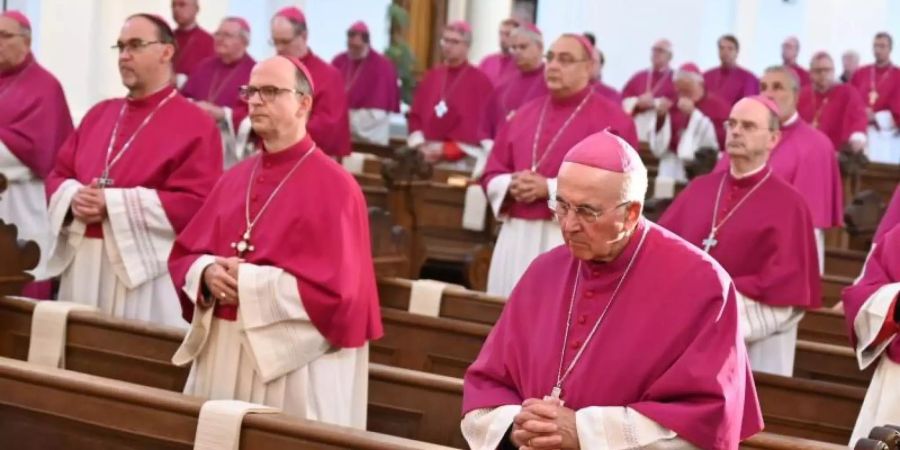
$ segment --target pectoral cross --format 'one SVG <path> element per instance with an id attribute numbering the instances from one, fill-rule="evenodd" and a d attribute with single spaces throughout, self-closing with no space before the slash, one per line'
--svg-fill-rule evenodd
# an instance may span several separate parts
<path id="1" fill-rule="evenodd" d="M 114 180 L 109 177 L 109 173 L 108 170 L 104 170 L 104 171 L 99 179 L 98 177 L 97 183 L 100 188 L 105 188 L 110 187 L 114 184 L 113 183 Z"/>
<path id="2" fill-rule="evenodd" d="M 877 91 L 873 89 L 869 93 L 869 100 L 870 106 L 875 104 L 879 97 Z"/>
<path id="3" fill-rule="evenodd" d="M 704 246 L 704 251 L 709 254 L 710 249 L 716 246 L 719 243 L 715 237 L 715 231 L 711 231 L 708 237 L 701 242 Z"/>
<path id="4" fill-rule="evenodd" d="M 551 391 L 550 398 L 555 399 L 560 399 L 561 393 L 561 387 L 557 386 L 554 386 Z"/>
<path id="5" fill-rule="evenodd" d="M 242 257 L 248 252 L 251 252 L 255 250 L 254 246 L 250 242 L 250 230 L 248 230 L 242 235 L 242 239 L 240 241 L 231 243 L 231 248 L 235 249 L 237 256 Z"/>
<path id="6" fill-rule="evenodd" d="M 435 113 L 438 118 L 441 118 L 446 115 L 446 114 L 449 110 L 447 105 L 443 98 L 440 102 L 435 105 L 434 109 Z"/>

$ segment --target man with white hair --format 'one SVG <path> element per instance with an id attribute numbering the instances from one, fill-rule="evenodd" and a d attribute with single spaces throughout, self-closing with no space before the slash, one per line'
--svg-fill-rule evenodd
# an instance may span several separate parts
<path id="1" fill-rule="evenodd" d="M 567 152 L 560 169 L 558 191 L 548 204 L 560 224 L 565 244 L 539 256 L 520 280 L 475 362 L 468 368 L 464 380 L 462 432 L 472 449 L 518 448 L 535 449 L 562 449 L 699 448 L 721 450 L 738 448 L 739 441 L 761 430 L 762 420 L 740 331 L 734 283 L 717 262 L 684 240 L 640 216 L 647 187 L 647 172 L 636 151 L 625 141 L 606 131 L 589 136 Z"/>
<path id="2" fill-rule="evenodd" d="M 721 98 L 705 89 L 703 77 L 698 67 L 692 63 L 686 63 L 679 68 L 675 75 L 675 87 L 677 98 L 674 102 L 665 97 L 660 98 L 651 123 L 649 145 L 651 152 L 660 160 L 657 180 L 669 179 L 678 182 L 687 182 L 684 164 L 694 160 L 696 152 L 703 148 L 720 149 L 724 147 L 724 138 L 723 125 L 728 116 L 729 107 Z"/>
<path id="3" fill-rule="evenodd" d="M 445 26 L 440 40 L 443 62 L 426 73 L 417 88 L 408 118 L 409 135 L 407 141 L 409 147 L 418 149 L 429 163 L 443 163 L 462 169 L 471 170 L 477 175 L 483 166 L 487 154 L 481 143 L 483 119 L 489 100 L 494 88 L 491 82 L 483 72 L 469 63 L 468 59 L 472 38 L 472 28 L 464 21 L 455 21 Z"/>
<path id="4" fill-rule="evenodd" d="M 673 81 L 673 71 L 670 65 L 673 56 L 671 42 L 666 39 L 661 39 L 653 44 L 651 51 L 651 67 L 638 72 L 629 79 L 622 92 L 624 110 L 633 116 L 636 124 L 639 140 L 643 142 L 649 141 L 653 126 L 656 122 L 657 109 L 661 99 L 665 98 L 672 102 L 676 101 L 677 97 Z"/>
<path id="5" fill-rule="evenodd" d="M 225 17 L 214 34 L 215 40 L 215 55 L 201 62 L 193 71 L 182 89 L 183 95 L 194 100 L 196 104 L 215 120 L 222 134 L 224 162 L 226 168 L 232 166 L 243 157 L 243 144 L 249 131 L 249 122 L 243 122 L 247 115 L 247 106 L 239 97 L 239 88 L 246 83 L 255 61 L 247 52 L 250 38 L 250 28 L 246 20 L 238 17 Z"/>
<path id="6" fill-rule="evenodd" d="M 490 140 L 494 139 L 502 125 L 508 121 L 519 107 L 533 99 L 548 94 L 544 76 L 543 52 L 544 46 L 542 33 L 534 24 L 526 23 L 512 31 L 511 38 L 511 52 L 516 62 L 517 72 L 494 90 L 484 120 L 484 132 Z"/>
<path id="7" fill-rule="evenodd" d="M 797 62 L 800 46 L 799 40 L 794 36 L 789 36 L 782 44 L 782 64 L 787 67 L 793 70 L 799 81 L 801 87 L 808 86 L 811 82 L 810 73 L 799 65 Z"/>
<path id="8" fill-rule="evenodd" d="M 842 54 L 842 73 L 840 77 L 840 83 L 850 83 L 853 75 L 859 66 L 859 53 L 853 50 L 848 50 Z"/>
<path id="9" fill-rule="evenodd" d="M 0 194 L 0 220 L 17 226 L 19 239 L 34 240 L 40 246 L 41 260 L 33 273 L 40 281 L 44 278 L 43 272 L 52 240 L 44 195 L 44 179 L 50 172 L 59 147 L 73 131 L 73 124 L 62 86 L 54 76 L 37 62 L 31 50 L 31 24 L 27 17 L 19 11 L 0 12 L 0 171 L 7 179 L 7 191 Z M 21 294 L 31 297 L 46 299 L 51 297 L 51 283 L 47 281 L 27 284 Z"/>
<path id="10" fill-rule="evenodd" d="M 852 86 L 836 82 L 834 62 L 827 52 L 817 52 L 811 60 L 810 69 L 812 81 L 811 85 L 801 89 L 798 101 L 797 110 L 801 118 L 828 136 L 836 151 L 847 149 L 853 152 L 860 152 L 865 148 L 866 140 L 867 117 L 865 104 L 857 91 Z"/>
<path id="11" fill-rule="evenodd" d="M 727 171 L 697 177 L 679 194 L 660 220 L 660 224 L 708 253 L 725 268 L 735 283 L 742 334 L 746 342 L 753 370 L 788 376 L 792 375 L 798 323 L 806 308 L 818 308 L 821 304 L 821 283 L 818 271 L 812 217 L 803 197 L 784 180 L 776 175 L 767 161 L 781 138 L 778 106 L 766 97 L 754 96 L 739 101 L 732 109 L 728 119 L 726 148 L 730 163 Z"/>

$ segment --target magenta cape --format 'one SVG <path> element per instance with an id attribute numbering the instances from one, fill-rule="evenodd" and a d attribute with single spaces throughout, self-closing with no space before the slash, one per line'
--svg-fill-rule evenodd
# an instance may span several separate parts
<path id="1" fill-rule="evenodd" d="M 350 109 L 376 109 L 393 112 L 399 112 L 400 94 L 397 82 L 398 78 L 393 63 L 373 49 L 369 49 L 368 53 L 365 57 L 358 60 L 352 60 L 346 52 L 340 54 L 333 59 L 332 64 L 342 75 L 346 86 L 348 105 Z"/>
<path id="2" fill-rule="evenodd" d="M 709 70 L 703 74 L 706 90 L 717 95 L 731 107 L 739 100 L 747 96 L 755 95 L 759 93 L 759 81 L 755 75 L 749 71 L 741 67 L 726 68 L 720 67 Z"/>
<path id="3" fill-rule="evenodd" d="M 487 77 L 495 87 L 506 83 L 509 77 L 513 76 L 518 70 L 514 59 L 511 55 L 507 55 L 502 53 L 494 53 L 483 58 L 478 67 Z"/>
<path id="4" fill-rule="evenodd" d="M 547 147 L 579 104 L 590 94 L 583 108 L 562 133 L 536 172 L 548 178 L 555 178 L 566 154 L 574 145 L 591 135 L 608 128 L 637 148 L 637 138 L 633 120 L 619 108 L 598 95 L 589 86 L 578 93 L 564 99 L 556 100 L 548 95 L 533 100 L 522 106 L 510 121 L 501 128 L 489 157 L 481 183 L 485 190 L 495 176 L 531 169 L 533 161 L 532 153 L 534 137 L 543 107 L 550 100 L 537 145 L 537 160 L 542 159 Z M 544 199 L 529 203 L 514 202 L 510 196 L 507 203 L 503 208 L 504 213 L 516 218 L 539 220 L 550 220 L 552 215 Z"/>
<path id="5" fill-rule="evenodd" d="M 206 101 L 222 107 L 231 108 L 233 127 L 235 131 L 239 128 L 241 122 L 248 114 L 248 105 L 239 98 L 239 87 L 248 83 L 250 74 L 256 62 L 249 54 L 245 54 L 243 58 L 231 64 L 226 64 L 219 58 L 215 56 L 208 58 L 200 63 L 192 72 L 182 89 L 182 94 L 189 98 L 199 101 Z"/>
<path id="6" fill-rule="evenodd" d="M 136 137 L 128 150 L 112 168 L 110 174 L 114 183 L 112 188 L 124 188 L 141 187 L 156 190 L 169 221 L 177 234 L 194 215 L 222 173 L 222 156 L 220 132 L 210 117 L 180 94 L 176 94 L 152 119 Z M 159 92 L 138 100 L 112 99 L 97 103 L 85 116 L 77 129 L 61 148 L 52 171 L 46 181 L 47 198 L 51 197 L 66 179 L 74 179 L 85 185 L 100 177 L 104 169 L 107 147 L 123 103 L 128 103 L 114 144 L 113 155 L 117 154 L 142 122 L 175 88 L 168 86 Z M 99 237 L 102 229 L 96 226 L 88 226 L 88 236 Z"/>
<path id="7" fill-rule="evenodd" d="M 633 97 L 638 97 L 648 92 L 655 98 L 665 97 L 674 102 L 678 99 L 673 82 L 673 70 L 656 71 L 651 69 L 646 69 L 637 73 L 630 78 L 624 87 L 622 93 L 622 97 L 626 98 Z"/>
<path id="8" fill-rule="evenodd" d="M 754 300 L 771 306 L 791 306 L 814 308 L 821 306 L 821 282 L 818 270 L 818 259 L 811 216 L 803 198 L 787 183 L 773 174 L 735 211 L 735 207 L 772 169 L 766 168 L 762 172 L 743 179 L 735 179 L 728 173 L 708 174 L 694 179 L 665 212 L 659 223 L 699 248 L 703 248 L 703 240 L 707 238 L 712 226 L 712 216 L 719 186 L 726 177 L 716 223 L 720 223 L 728 213 L 734 212 L 716 235 L 719 244 L 710 250 L 710 255 L 716 259 L 733 278 L 737 291 Z"/>
<path id="9" fill-rule="evenodd" d="M 842 291 L 842 298 L 848 330 L 852 345 L 856 345 L 857 338 L 853 324 L 861 308 L 865 303 L 878 289 L 887 284 L 900 282 L 900 226 L 896 226 L 885 233 L 882 240 L 877 244 L 867 260 L 862 278 Z M 888 358 L 896 363 L 900 363 L 900 339 L 894 339 L 886 351 Z"/>
<path id="10" fill-rule="evenodd" d="M 189 30 L 177 29 L 173 32 L 178 46 L 175 63 L 175 72 L 181 74 L 190 75 L 196 66 L 205 59 L 214 56 L 214 39 L 211 34 L 204 30 L 198 25 Z"/>
<path id="11" fill-rule="evenodd" d="M 866 65 L 855 71 L 850 83 L 857 89 L 867 106 L 871 106 L 875 112 L 886 110 L 891 111 L 895 123 L 900 123 L 900 68 L 892 65 L 880 68 L 870 65 Z M 869 95 L 873 89 L 877 92 L 878 97 L 874 105 L 870 105 Z"/>
<path id="12" fill-rule="evenodd" d="M 728 119 L 731 107 L 715 94 L 707 92 L 700 100 L 695 103 L 695 107 L 705 116 L 710 120 L 715 130 L 717 140 L 720 150 L 725 148 L 725 138 L 724 123 Z M 677 99 L 669 111 L 672 134 L 670 141 L 670 150 L 675 152 L 680 141 L 682 134 L 688 125 L 690 117 L 682 112 L 677 106 Z M 662 122 L 657 125 L 662 128 Z"/>
<path id="13" fill-rule="evenodd" d="M 825 135 L 798 117 L 793 124 L 781 127 L 782 138 L 770 155 L 769 164 L 775 172 L 796 189 L 806 201 L 812 215 L 814 226 L 821 229 L 843 226 L 843 186 L 836 156 L 828 139 Z M 716 172 L 728 171 L 730 162 L 728 154 L 724 152 L 715 169 Z"/>
<path id="14" fill-rule="evenodd" d="M 500 128 L 511 116 L 520 107 L 531 100 L 548 94 L 544 73 L 544 65 L 534 70 L 526 72 L 518 71 L 503 84 L 495 89 L 488 103 L 488 109 L 484 116 L 484 131 L 486 138 L 495 139 Z"/>
<path id="15" fill-rule="evenodd" d="M 620 93 L 614 88 L 610 86 L 605 84 L 599 80 L 592 80 L 591 84 L 596 92 L 600 95 L 616 105 L 621 109 L 622 107 L 622 97 Z"/>
<path id="16" fill-rule="evenodd" d="M 896 188 L 880 222 L 872 242 L 877 242 L 891 229 L 896 225 L 900 223 L 900 186 L 896 187 Z"/>
<path id="17" fill-rule="evenodd" d="M 793 64 L 787 64 L 786 66 L 793 70 L 800 84 L 801 88 L 811 85 L 811 80 L 810 73 L 806 69 L 795 63 Z"/>
<path id="18" fill-rule="evenodd" d="M 346 156 L 350 154 L 351 150 L 350 127 L 346 93 L 343 79 L 339 71 L 309 50 L 305 56 L 300 60 L 307 68 L 313 80 L 315 90 L 314 95 L 313 109 L 307 125 L 308 131 L 323 151 L 331 156 Z"/>
<path id="19" fill-rule="evenodd" d="M 456 141 L 471 145 L 479 145 L 483 135 L 481 129 L 484 115 L 487 109 L 488 101 L 493 91 L 493 85 L 481 71 L 467 63 L 454 67 L 440 65 L 428 71 L 417 88 L 408 118 L 409 134 L 421 130 L 428 141 Z M 442 94 L 448 109 L 444 117 L 437 117 L 435 107 L 441 100 Z"/>
<path id="20" fill-rule="evenodd" d="M 361 190 L 351 175 L 322 152 L 316 149 L 283 187 L 261 217 L 252 235 L 251 242 L 255 249 L 243 257 L 248 263 L 278 267 L 296 277 L 302 303 L 315 327 L 333 345 L 339 347 L 358 347 L 383 335 L 371 253 L 367 210 Z M 263 151 L 238 164 L 223 176 L 185 230 L 179 235 L 170 257 L 170 270 L 176 287 L 184 286 L 186 272 L 198 257 L 205 254 L 227 257 L 236 255 L 230 244 L 237 241 L 245 230 L 245 197 L 250 180 L 253 186 L 250 214 L 255 216 L 274 190 L 296 163 L 314 144 L 308 136 L 291 147 L 274 155 Z M 185 319 L 190 321 L 193 313 L 193 302 L 178 288 Z M 233 319 L 236 315 L 235 307 L 217 306 L 216 316 Z M 263 164 L 253 181 L 249 177 L 261 158 Z"/>
<path id="21" fill-rule="evenodd" d="M 868 124 L 865 104 L 857 91 L 850 86 L 843 84 L 836 84 L 825 93 L 820 93 L 813 90 L 812 86 L 807 86 L 800 91 L 797 108 L 798 113 L 802 119 L 813 125 L 828 136 L 832 143 L 835 150 L 840 150 L 841 146 L 848 142 L 854 132 L 866 133 Z"/>
<path id="22" fill-rule="evenodd" d="M 40 178 L 45 178 L 52 168 L 58 149 L 73 131 L 73 124 L 63 90 L 56 78 L 36 62 L 30 53 L 21 64 L 10 71 L 0 74 L 0 140 L 10 151 L 18 159 Z"/>
<path id="23" fill-rule="evenodd" d="M 555 385 L 571 296 L 576 277 L 580 278 L 568 341 L 564 354 L 564 367 L 570 363 L 608 302 L 643 233 L 649 233 L 642 249 L 597 332 L 562 387 L 562 399 L 574 410 L 592 406 L 628 406 L 675 432 L 684 439 L 704 449 L 736 449 L 740 440 L 761 431 L 763 424 L 744 345 L 740 332 L 734 287 L 726 272 L 711 257 L 659 226 L 644 220 L 621 254 L 610 263 L 584 262 L 579 274 L 577 261 L 564 245 L 543 254 L 532 263 L 512 293 L 501 316 L 474 363 L 467 370 L 464 381 L 463 413 L 482 408 L 520 404 L 526 399 L 547 396 Z"/>

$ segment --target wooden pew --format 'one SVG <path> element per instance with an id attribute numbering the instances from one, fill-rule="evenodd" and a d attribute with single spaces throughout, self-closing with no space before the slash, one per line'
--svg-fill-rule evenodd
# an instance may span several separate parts
<path id="1" fill-rule="evenodd" d="M 866 371 L 860 371 L 853 349 L 846 344 L 842 345 L 836 345 L 798 340 L 795 360 L 794 377 L 833 382 L 853 386 L 868 387 L 875 369 L 876 365 L 871 365 Z"/>
<path id="2" fill-rule="evenodd" d="M 369 222 L 371 241 L 371 250 L 377 276 L 406 276 L 410 270 L 410 242 L 409 233 L 402 227 L 394 223 L 392 215 L 385 209 L 369 206 Z"/>
<path id="3" fill-rule="evenodd" d="M 826 248 L 825 253 L 825 273 L 828 275 L 834 275 L 846 277 L 855 278 L 860 274 L 867 255 L 866 251 Z"/>
<path id="4" fill-rule="evenodd" d="M 33 276 L 26 272 L 36 267 L 40 257 L 40 249 L 34 241 L 23 241 L 18 238 L 18 230 L 16 226 L 0 220 L 0 267 L 0 295 L 7 295 L 19 293 L 24 285 L 34 280 Z M 0 179 L 5 180 L 0 174 Z"/>
<path id="5" fill-rule="evenodd" d="M 849 340 L 843 312 L 828 309 L 808 310 L 799 324 L 798 339 L 811 342 L 816 342 L 830 344 L 840 346 L 849 346 Z"/>
<path id="6" fill-rule="evenodd" d="M 129 321 L 106 318 L 93 313 L 73 312 L 68 326 L 67 367 L 81 372 L 138 383 L 168 390 L 179 390 L 187 375 L 187 369 L 168 366 L 168 358 L 180 342 L 182 335 L 180 331 Z M 373 364 L 370 368 L 369 391 L 369 429 L 397 436 L 465 448 L 459 429 L 462 394 L 462 379 Z M 0 355 L 24 358 L 27 351 L 30 315 L 34 303 L 16 299 L 1 299 L 0 304 Z M 760 433 L 742 444 L 741 448 L 778 450 L 799 449 L 829 449 L 837 448 L 824 443 L 768 433 Z M 256 417 L 247 420 L 245 435 L 251 435 Z M 34 398 L 41 398 L 29 386 L 18 390 Z M 154 397 L 177 395 L 159 390 Z M 3 387 L 3 366 L 0 362 L 0 387 Z M 123 388 L 112 389 L 113 393 L 127 391 L 130 387 Z M 182 448 L 157 446 L 151 448 Z M 0 393 L 0 405 L 4 398 Z"/>
<path id="7" fill-rule="evenodd" d="M 853 284 L 854 278 L 850 276 L 838 275 L 831 275 L 826 273 L 822 277 L 822 286 L 823 306 L 831 308 L 841 301 L 841 291 L 845 288 Z"/>
<path id="8" fill-rule="evenodd" d="M 202 399 L 156 388 L 65 370 L 45 368 L 6 358 L 0 358 L 0 442 L 13 443 L 20 450 L 66 449 L 73 450 L 119 449 L 190 450 L 193 446 Z M 397 449 L 437 449 L 445 447 L 364 431 L 293 418 L 282 414 L 249 415 L 243 422 L 240 449 L 318 449 L 327 450 L 348 449 L 388 450 Z"/>

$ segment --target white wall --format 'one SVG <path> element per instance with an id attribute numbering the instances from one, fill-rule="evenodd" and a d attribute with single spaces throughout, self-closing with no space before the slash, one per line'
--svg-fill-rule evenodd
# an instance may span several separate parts
<path id="1" fill-rule="evenodd" d="M 649 64 L 649 48 L 657 38 L 666 37 L 673 41 L 676 65 L 691 60 L 705 69 L 717 64 L 716 38 L 727 31 L 736 34 L 742 43 L 740 63 L 757 72 L 766 66 L 780 61 L 780 43 L 786 36 L 795 35 L 801 40 L 800 60 L 805 66 L 814 50 L 825 49 L 838 58 L 843 51 L 851 48 L 860 52 L 864 63 L 871 61 L 871 36 L 880 29 L 892 32 L 900 43 L 900 0 L 660 0 L 633 0 L 626 3 L 612 0 L 546 0 L 539 2 L 537 21 L 549 42 L 565 31 L 594 31 L 607 58 L 604 80 L 620 88 L 631 74 Z M 31 18 L 34 28 L 34 49 L 40 61 L 58 76 L 64 87 L 75 119 L 79 120 L 89 107 L 101 99 L 124 94 L 116 67 L 116 53 L 108 47 L 115 42 L 121 24 L 128 15 L 139 12 L 151 12 L 170 18 L 170 0 L 8 0 L 9 9 L 22 9 Z M 357 19 L 366 21 L 370 29 L 374 48 L 381 50 L 387 45 L 386 9 L 391 0 L 201 0 L 200 25 L 209 30 L 215 29 L 222 17 L 232 15 L 246 17 L 253 29 L 250 53 L 258 59 L 274 54 L 269 42 L 268 24 L 272 14 L 283 6 L 294 5 L 303 8 L 309 21 L 311 46 L 321 57 L 329 59 L 344 49 L 346 28 Z M 471 20 L 479 26 L 474 31 L 481 43 L 495 42 L 499 20 Z M 497 5 L 467 5 L 465 0 L 450 0 L 456 15 L 498 10 Z M 497 50 L 486 44 L 480 46 L 475 61 L 484 53 Z M 509 0 L 468 0 L 472 2 L 495 2 L 508 8 Z"/>

